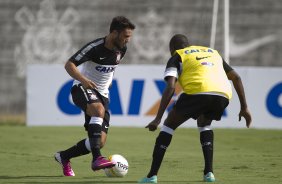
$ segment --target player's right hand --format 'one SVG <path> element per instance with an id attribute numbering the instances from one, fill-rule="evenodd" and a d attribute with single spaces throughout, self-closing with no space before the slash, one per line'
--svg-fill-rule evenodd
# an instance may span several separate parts
<path id="1" fill-rule="evenodd" d="M 96 84 L 92 81 L 88 79 L 86 80 L 85 80 L 81 82 L 82 86 L 86 89 L 96 89 L 97 88 Z"/>
<path id="2" fill-rule="evenodd" d="M 161 120 L 155 119 L 153 121 L 148 124 L 145 128 L 148 128 L 150 132 L 151 131 L 155 131 L 160 123 Z"/>

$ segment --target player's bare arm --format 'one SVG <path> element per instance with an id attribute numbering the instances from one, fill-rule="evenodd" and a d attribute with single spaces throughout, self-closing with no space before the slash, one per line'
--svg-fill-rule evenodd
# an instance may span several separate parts
<path id="1" fill-rule="evenodd" d="M 160 123 L 161 123 L 161 120 L 164 113 L 173 95 L 175 90 L 176 80 L 176 78 L 171 76 L 168 76 L 166 81 L 167 83 L 167 85 L 163 93 L 160 105 L 156 118 L 145 127 L 145 128 L 149 128 L 150 131 L 155 131 Z"/>
<path id="2" fill-rule="evenodd" d="M 71 61 L 67 61 L 65 65 L 65 68 L 69 75 L 73 78 L 81 82 L 82 86 L 86 89 L 92 88 L 91 89 L 97 88 L 96 87 L 95 83 L 84 76 L 80 73 L 76 65 Z"/>
<path id="3" fill-rule="evenodd" d="M 239 113 L 239 121 L 241 121 L 241 117 L 243 116 L 245 118 L 246 122 L 246 126 L 249 128 L 251 124 L 252 120 L 252 118 L 250 112 L 249 112 L 246 100 L 245 95 L 243 84 L 241 80 L 241 77 L 233 70 L 227 73 L 227 75 L 229 80 L 231 80 L 235 89 L 239 99 L 241 107 L 241 109 Z"/>

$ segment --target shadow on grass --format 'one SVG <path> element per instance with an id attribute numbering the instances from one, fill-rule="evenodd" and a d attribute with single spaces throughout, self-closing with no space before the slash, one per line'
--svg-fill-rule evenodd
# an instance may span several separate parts
<path id="1" fill-rule="evenodd" d="M 115 184 L 122 183 L 127 184 L 132 183 L 130 184 L 137 183 L 137 180 L 133 181 L 130 180 L 126 181 L 118 181 L 113 178 L 112 181 L 108 181 L 104 180 L 104 177 L 97 177 L 90 179 L 92 178 L 82 178 L 78 181 L 66 181 L 58 180 L 59 178 L 64 179 L 67 177 L 61 176 L 48 176 L 44 175 L 46 176 L 0 176 L 0 182 L 1 184 L 1 180 L 15 180 L 8 183 L 12 183 L 31 184 L 52 184 L 56 183 L 61 184 L 67 183 L 76 184 L 90 184 L 95 183 L 100 184 L 104 183 L 111 184 Z M 181 184 L 185 184 L 202 183 L 202 181 L 159 181 L 159 183 L 164 183 Z M 50 179 L 52 179 L 53 177 L 53 181 L 30 181 L 31 180 Z M 77 180 L 79 178 L 74 178 L 74 180 Z M 25 179 L 29 180 L 29 181 L 23 181 Z M 89 181 L 83 181 L 84 179 Z M 16 181 L 20 179 L 21 181 Z"/>
<path id="2" fill-rule="evenodd" d="M 3 179 L 21 179 L 34 178 L 39 179 L 40 178 L 44 179 L 42 178 L 60 178 L 63 176 L 48 176 L 44 175 L 46 176 L 0 176 L 0 180 Z"/>
<path id="3" fill-rule="evenodd" d="M 86 183 L 84 184 L 91 183 L 114 183 L 136 183 L 136 181 L 107 181 L 103 180 L 104 178 L 105 177 L 101 177 L 89 178 L 90 177 L 84 178 L 74 178 L 73 177 L 73 181 L 69 181 L 72 180 L 72 178 L 71 177 L 67 177 L 55 175 L 45 176 L 36 175 L 32 176 L 33 175 L 27 176 L 9 176 L 4 175 L 0 176 L 0 183 L 10 183 L 32 184 L 56 184 L 54 183 L 62 184 L 66 183 L 77 184 L 81 184 Z"/>
<path id="4" fill-rule="evenodd" d="M 158 181 L 158 183 L 166 183 L 171 184 L 169 183 L 174 184 L 192 184 L 199 183 L 203 183 L 203 181 L 175 181 L 177 180 L 171 181 L 165 181 L 161 180 L 163 181 Z"/>

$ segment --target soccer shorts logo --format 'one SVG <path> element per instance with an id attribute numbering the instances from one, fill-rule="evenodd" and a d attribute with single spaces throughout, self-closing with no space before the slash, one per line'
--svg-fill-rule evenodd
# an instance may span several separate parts
<path id="1" fill-rule="evenodd" d="M 91 100 L 97 100 L 98 99 L 96 95 L 95 94 L 91 94 L 90 97 Z"/>

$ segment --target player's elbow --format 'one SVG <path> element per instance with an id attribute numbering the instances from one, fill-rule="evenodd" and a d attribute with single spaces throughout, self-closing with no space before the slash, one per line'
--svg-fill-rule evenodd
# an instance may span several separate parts
<path id="1" fill-rule="evenodd" d="M 71 62 L 67 61 L 64 66 L 65 70 L 68 70 L 70 63 Z"/>
<path id="2" fill-rule="evenodd" d="M 241 77 L 239 75 L 235 75 L 232 80 L 232 81 L 236 82 L 240 82 L 241 81 Z"/>
<path id="3" fill-rule="evenodd" d="M 73 66 L 74 64 L 70 61 L 68 61 L 66 62 L 64 67 L 67 72 L 69 72 Z"/>

